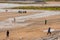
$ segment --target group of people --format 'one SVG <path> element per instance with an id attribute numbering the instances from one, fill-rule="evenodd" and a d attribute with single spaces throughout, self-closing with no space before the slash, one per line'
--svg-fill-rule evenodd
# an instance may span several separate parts
<path id="1" fill-rule="evenodd" d="M 27 11 L 20 11 L 19 9 L 18 13 L 27 13 Z M 8 12 L 8 10 L 4 10 L 7 12 Z"/>
<path id="2" fill-rule="evenodd" d="M 27 11 L 18 11 L 18 13 L 27 13 Z"/>
<path id="3" fill-rule="evenodd" d="M 51 34 L 51 28 L 49 26 L 48 30 L 47 35 L 50 34 Z M 9 37 L 9 33 L 10 35 L 9 30 L 7 30 L 6 35 L 8 37 Z M 25 11 L 18 11 L 18 13 L 28 13 Z M 45 20 L 45 26 L 47 24 L 47 20 Z M 14 17 L 14 23 L 16 21 Z M 8 11 L 7 9 L 6 12 Z"/>

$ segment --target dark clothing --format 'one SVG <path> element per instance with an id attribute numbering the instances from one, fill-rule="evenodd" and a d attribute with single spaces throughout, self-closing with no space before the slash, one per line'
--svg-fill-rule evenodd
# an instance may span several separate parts
<path id="1" fill-rule="evenodd" d="M 6 36 L 9 37 L 9 31 L 7 31 Z"/>
<path id="2" fill-rule="evenodd" d="M 45 26 L 47 24 L 47 20 L 45 20 Z"/>
<path id="3" fill-rule="evenodd" d="M 48 32 L 47 35 L 50 34 L 51 34 L 51 28 L 48 28 Z"/>

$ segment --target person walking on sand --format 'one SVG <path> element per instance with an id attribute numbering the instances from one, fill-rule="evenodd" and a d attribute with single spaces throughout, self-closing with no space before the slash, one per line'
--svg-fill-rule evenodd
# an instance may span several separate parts
<path id="1" fill-rule="evenodd" d="M 50 34 L 51 36 L 51 28 L 49 26 L 47 35 Z"/>

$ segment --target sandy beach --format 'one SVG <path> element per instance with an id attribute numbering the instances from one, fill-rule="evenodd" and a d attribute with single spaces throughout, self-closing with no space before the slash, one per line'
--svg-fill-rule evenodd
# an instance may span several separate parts
<path id="1" fill-rule="evenodd" d="M 54 31 L 59 30 L 60 30 L 60 15 L 55 15 L 46 17 L 39 18 L 35 18 L 27 20 L 24 22 L 21 23 L 24 25 L 23 23 L 31 23 L 31 24 L 24 26 L 20 26 L 20 24 L 18 25 L 15 24 L 17 23 L 13 23 L 15 28 L 9 29 L 9 33 L 10 32 L 8 39 L 6 36 L 6 32 L 7 28 L 6 30 L 2 29 L 0 33 L 0 40 L 38 40 L 43 37 L 47 37 L 48 36 L 46 31 L 45 33 L 44 30 L 47 30 L 50 26 L 52 30 L 53 28 L 54 30 Z M 20 15 L 20 17 L 23 16 L 32 15 L 37 13 L 31 13 L 33 12 L 29 13 L 21 13 L 23 14 L 17 13 L 11 13 L 7 12 L 7 14 L 5 11 L 4 13 L 0 13 L 0 21 L 3 21 L 9 18 L 19 17 Z M 48 21 L 46 25 L 45 26 L 45 22 L 43 21 L 47 20 Z M 53 34 L 53 33 L 52 31 L 52 36 Z M 0 24 L 0 26 L 1 26 L 1 25 Z M 16 25 L 16 26 L 15 27 L 15 25 Z"/>

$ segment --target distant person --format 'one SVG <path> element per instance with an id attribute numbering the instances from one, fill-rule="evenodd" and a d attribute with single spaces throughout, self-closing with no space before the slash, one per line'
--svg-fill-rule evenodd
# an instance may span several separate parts
<path id="1" fill-rule="evenodd" d="M 8 38 L 9 36 L 9 30 L 7 30 L 6 35 Z"/>
<path id="2" fill-rule="evenodd" d="M 8 12 L 8 10 L 5 11 Z"/>
<path id="3" fill-rule="evenodd" d="M 45 20 L 45 26 L 47 24 L 47 20 Z"/>
<path id="4" fill-rule="evenodd" d="M 14 17 L 14 24 L 16 20 Z"/>
<path id="5" fill-rule="evenodd" d="M 51 28 L 49 26 L 47 35 L 50 34 L 51 36 Z"/>
<path id="6" fill-rule="evenodd" d="M 28 13 L 25 11 L 23 11 L 23 13 Z"/>
<path id="7" fill-rule="evenodd" d="M 18 11 L 18 13 L 22 13 L 22 11 Z"/>

